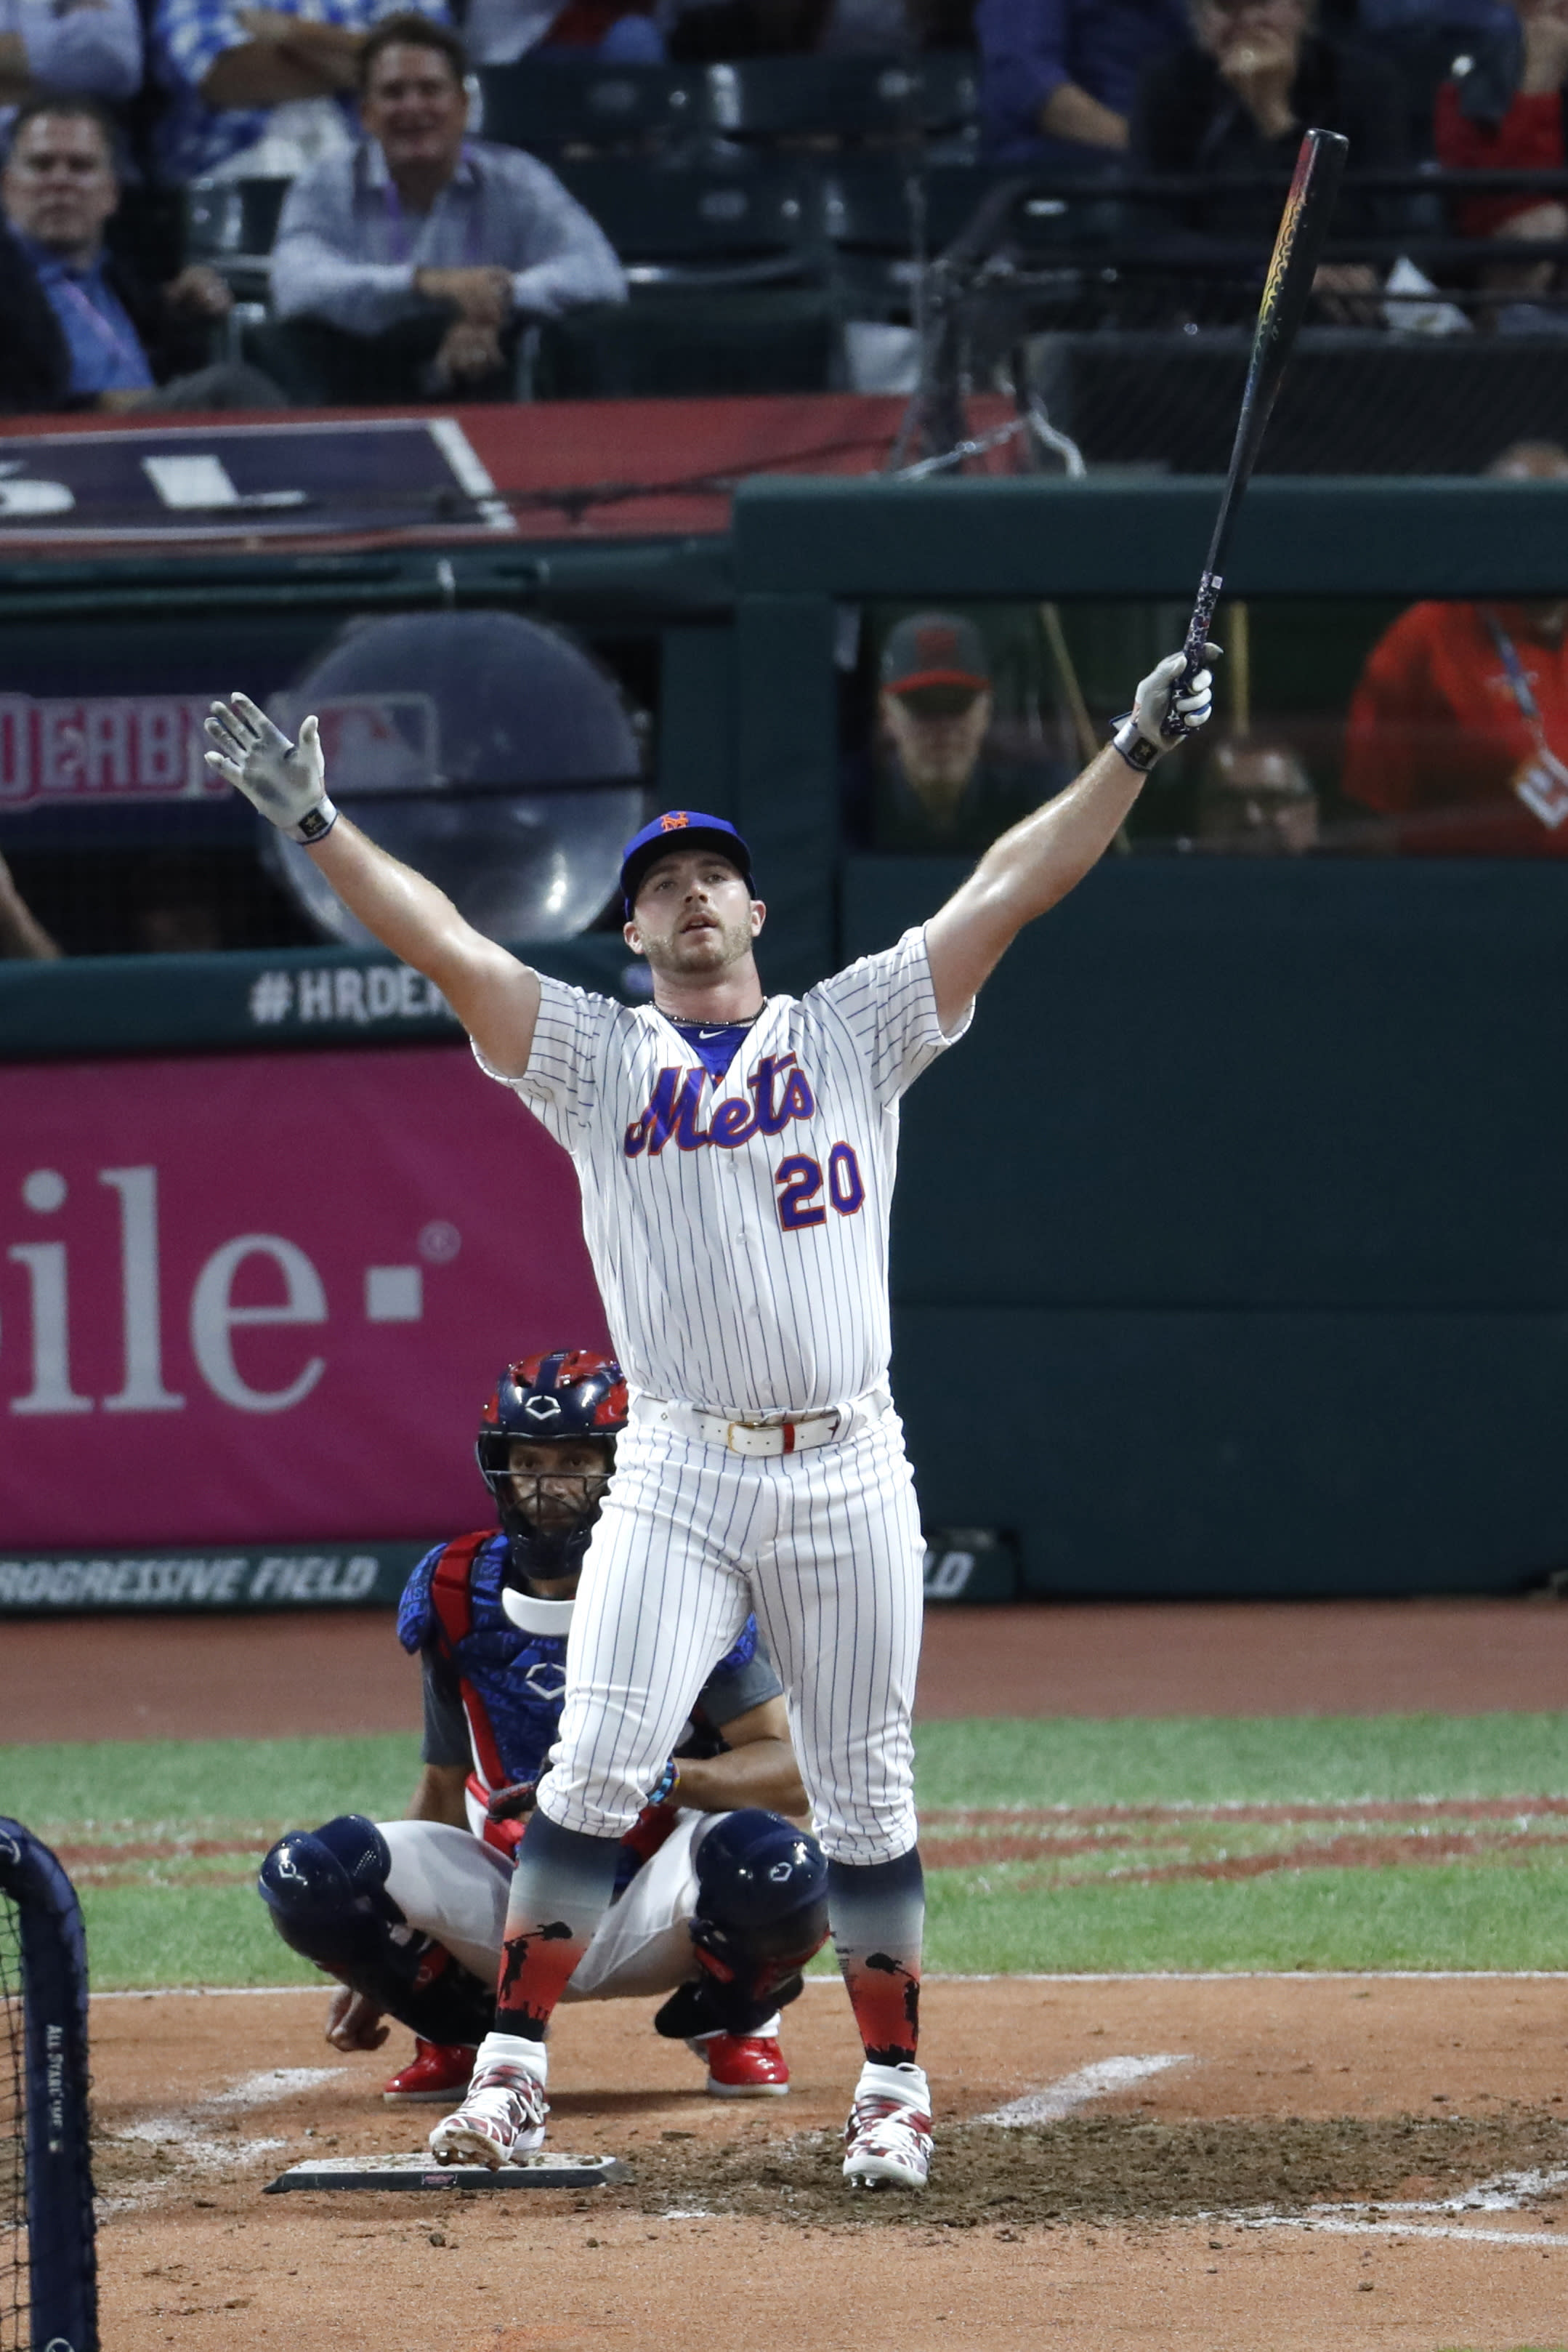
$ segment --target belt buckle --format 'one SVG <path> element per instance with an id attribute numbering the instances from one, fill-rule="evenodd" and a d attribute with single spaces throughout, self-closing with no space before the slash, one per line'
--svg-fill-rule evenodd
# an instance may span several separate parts
<path id="1" fill-rule="evenodd" d="M 791 1450 L 792 1433 L 783 1424 L 757 1424 L 733 1420 L 727 1425 L 726 1444 L 727 1449 L 744 1456 L 768 1457 Z"/>

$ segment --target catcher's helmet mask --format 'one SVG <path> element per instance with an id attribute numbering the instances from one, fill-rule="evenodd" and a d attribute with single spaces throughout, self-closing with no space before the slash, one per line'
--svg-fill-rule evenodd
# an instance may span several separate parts
<path id="1" fill-rule="evenodd" d="M 628 1419 L 626 1384 L 618 1364 L 609 1356 L 591 1350 L 557 1349 L 515 1361 L 505 1369 L 485 1409 L 476 1448 L 476 1462 L 496 1505 L 509 1545 L 506 1583 L 528 1591 L 535 1582 L 555 1582 L 577 1576 L 613 1468 L 615 1437 Z M 517 1440 L 536 1448 L 593 1445 L 603 1457 L 602 1472 L 512 1471 L 511 1448 Z"/>

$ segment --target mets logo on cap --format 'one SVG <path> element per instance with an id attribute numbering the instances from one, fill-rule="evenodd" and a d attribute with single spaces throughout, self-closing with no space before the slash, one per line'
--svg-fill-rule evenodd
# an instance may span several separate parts
<path id="1" fill-rule="evenodd" d="M 661 831 L 666 833 L 685 828 L 688 825 L 689 820 L 688 814 L 684 811 L 674 811 L 663 814 L 659 821 Z"/>

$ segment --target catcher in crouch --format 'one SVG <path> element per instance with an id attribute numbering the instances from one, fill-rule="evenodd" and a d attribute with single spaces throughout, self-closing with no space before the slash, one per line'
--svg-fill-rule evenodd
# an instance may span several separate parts
<path id="1" fill-rule="evenodd" d="M 423 1662 L 424 1713 L 422 1773 L 408 1819 L 378 1824 L 354 1814 L 282 1838 L 263 1862 L 258 1888 L 284 1940 L 340 1980 L 328 2016 L 327 2040 L 343 2052 L 379 2049 L 393 2017 L 416 2035 L 414 2058 L 385 2085 L 385 2099 L 450 2102 L 466 2084 L 477 2046 L 493 2025 L 513 1857 L 559 1729 L 573 1596 L 628 1410 L 620 1366 L 593 1351 L 558 1350 L 508 1365 L 485 1409 L 476 1455 L 502 1524 L 435 1547 L 412 1573 L 399 1610 L 399 1638 Z M 779 1680 L 752 1619 L 706 1682 L 685 1731 L 622 1847 L 615 1897 L 569 1983 L 568 2000 L 668 1993 L 653 2023 L 705 2059 L 708 2093 L 731 2097 L 781 2095 L 789 2089 L 778 2012 L 801 1991 L 800 1969 L 827 1939 L 826 1862 L 814 1838 L 787 1817 L 807 1812 Z"/>

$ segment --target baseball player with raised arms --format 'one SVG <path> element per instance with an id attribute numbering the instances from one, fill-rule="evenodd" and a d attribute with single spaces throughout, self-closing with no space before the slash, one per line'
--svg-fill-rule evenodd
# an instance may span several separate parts
<path id="1" fill-rule="evenodd" d="M 652 966 L 653 1003 L 633 1009 L 542 976 L 470 927 L 439 889 L 380 849 L 331 806 L 314 720 L 294 746 L 243 696 L 213 707 L 208 761 L 310 855 L 349 908 L 391 951 L 431 978 L 466 1029 L 486 1074 L 511 1087 L 572 1157 L 581 1186 L 585 1233 L 630 1398 L 629 1423 L 584 1568 L 572 1628 L 561 1728 L 512 1878 L 496 2016 L 463 2102 L 430 2136 L 436 2157 L 499 2163 L 544 2131 L 548 2022 L 613 1894 L 618 1856 L 705 1679 L 754 1611 L 785 1685 L 793 1742 L 826 1861 L 831 1932 L 866 2056 L 845 2128 L 844 2177 L 864 2186 L 924 2187 L 931 2157 L 931 2099 L 916 2054 L 923 1901 L 909 1732 L 922 1610 L 922 1536 L 902 1431 L 888 1393 L 887 1240 L 902 1092 L 968 1026 L 976 993 L 1018 932 L 1074 887 L 1111 844 L 1155 760 L 1209 717 L 1209 672 L 1181 688 L 1182 656 L 1171 655 L 1144 681 L 1112 740 L 1066 789 L 1004 835 L 929 922 L 795 998 L 765 995 L 753 952 L 765 919 L 745 841 L 725 820 L 674 810 L 633 837 L 622 865 L 627 946 Z"/>
<path id="2" fill-rule="evenodd" d="M 379 1823 L 353 1814 L 281 1838 L 262 1864 L 258 1889 L 283 1939 L 340 1980 L 328 2016 L 327 2039 L 345 2052 L 379 2049 L 390 2014 L 415 2032 L 415 2056 L 384 2087 L 387 2101 L 452 2101 L 468 2084 L 476 2047 L 492 2027 L 513 1858 L 559 1727 L 574 1593 L 628 1412 L 626 1385 L 616 1362 L 592 1350 L 556 1349 L 506 1366 L 484 1409 L 475 1454 L 502 1523 L 434 1547 L 412 1571 L 398 1614 L 399 1638 L 422 1662 L 425 1724 L 420 1780 L 407 1820 Z M 706 1681 L 651 1801 L 622 1843 L 614 1895 L 564 1995 L 570 2001 L 666 1993 L 654 2030 L 686 2042 L 706 2063 L 707 2091 L 727 2097 L 782 2096 L 789 2087 L 777 2013 L 803 1990 L 800 1970 L 828 1937 L 824 1857 L 797 1820 L 806 1803 L 789 1739 L 780 1685 L 751 1619 Z"/>

